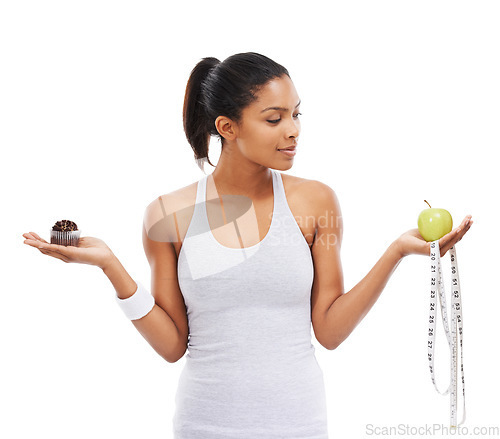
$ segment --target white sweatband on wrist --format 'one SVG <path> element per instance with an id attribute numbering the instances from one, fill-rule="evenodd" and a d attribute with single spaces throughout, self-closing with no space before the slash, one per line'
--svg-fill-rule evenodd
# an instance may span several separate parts
<path id="1" fill-rule="evenodd" d="M 155 300 L 151 293 L 139 282 L 135 281 L 137 285 L 137 290 L 133 295 L 125 299 L 121 299 L 117 296 L 115 296 L 116 300 L 128 319 L 135 320 L 142 318 L 151 311 L 155 304 Z"/>

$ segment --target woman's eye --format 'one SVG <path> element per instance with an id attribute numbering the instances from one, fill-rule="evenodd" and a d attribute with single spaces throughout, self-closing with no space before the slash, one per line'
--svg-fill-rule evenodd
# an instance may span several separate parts
<path id="1" fill-rule="evenodd" d="M 277 124 L 282 119 L 276 119 L 272 120 L 268 120 L 266 121 L 273 124 Z M 300 115 L 302 115 L 302 113 L 298 113 L 292 116 L 295 118 L 296 118 Z"/>

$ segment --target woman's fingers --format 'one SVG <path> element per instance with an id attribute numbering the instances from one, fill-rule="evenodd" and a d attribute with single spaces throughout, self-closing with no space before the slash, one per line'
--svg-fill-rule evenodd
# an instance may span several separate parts
<path id="1" fill-rule="evenodd" d="M 48 243 L 47 241 L 46 241 L 34 232 L 30 232 L 28 233 L 24 233 L 22 236 L 27 239 L 31 239 L 37 241 L 38 241 L 49 244 Z"/>
<path id="2" fill-rule="evenodd" d="M 44 248 L 45 243 L 43 243 L 33 237 L 31 237 L 25 239 L 24 244 L 26 244 L 39 249 Z"/>
<path id="3" fill-rule="evenodd" d="M 54 244 L 47 243 L 46 241 L 41 242 L 36 239 L 25 239 L 24 243 L 40 250 L 44 254 L 55 257 L 69 263 L 73 249 L 69 246 L 65 246 Z"/>
<path id="4" fill-rule="evenodd" d="M 473 222 L 471 215 L 467 215 L 464 219 L 460 225 L 449 233 L 440 239 L 440 253 L 443 257 L 449 249 L 453 247 L 456 243 L 460 241 L 465 234 L 470 228 Z"/>
<path id="5" fill-rule="evenodd" d="M 30 232 L 35 238 L 45 243 L 49 243 L 46 241 L 34 232 Z"/>

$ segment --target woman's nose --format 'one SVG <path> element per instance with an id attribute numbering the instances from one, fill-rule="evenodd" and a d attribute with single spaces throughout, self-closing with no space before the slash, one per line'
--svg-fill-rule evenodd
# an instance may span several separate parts
<path id="1" fill-rule="evenodd" d="M 300 121 L 298 120 L 291 119 L 290 123 L 288 124 L 287 131 L 287 137 L 290 138 L 296 138 L 299 136 L 300 132 Z"/>

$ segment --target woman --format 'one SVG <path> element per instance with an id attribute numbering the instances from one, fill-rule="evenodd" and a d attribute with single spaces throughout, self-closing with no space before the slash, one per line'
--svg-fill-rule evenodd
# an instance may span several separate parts
<path id="1" fill-rule="evenodd" d="M 101 239 L 82 237 L 77 248 L 49 244 L 33 232 L 24 234 L 25 242 L 47 255 L 69 262 L 92 264 L 101 268 L 115 288 L 118 302 L 141 334 L 167 362 L 176 362 L 188 352 L 177 390 L 174 423 L 175 438 L 280 438 L 323 439 L 328 437 L 325 392 L 322 372 L 315 358 L 310 331 L 311 323 L 318 342 L 330 351 L 341 344 L 372 307 L 401 259 L 410 254 L 429 255 L 430 247 L 415 228 L 399 236 L 388 248 L 366 277 L 348 292 L 344 294 L 340 252 L 342 237 L 342 216 L 335 192 L 327 184 L 280 173 L 292 167 L 300 131 L 300 100 L 287 69 L 266 57 L 255 53 L 240 53 L 220 62 L 214 58 L 205 58 L 193 69 L 187 85 L 184 106 L 184 128 L 198 164 L 207 159 L 210 136 L 219 136 L 222 146 L 221 156 L 213 173 L 188 186 L 154 200 L 146 209 L 143 230 L 144 247 L 152 272 L 152 296 L 142 284 L 133 280 L 113 253 Z M 442 256 L 463 237 L 473 223 L 468 215 L 459 226 L 439 240 Z"/>

